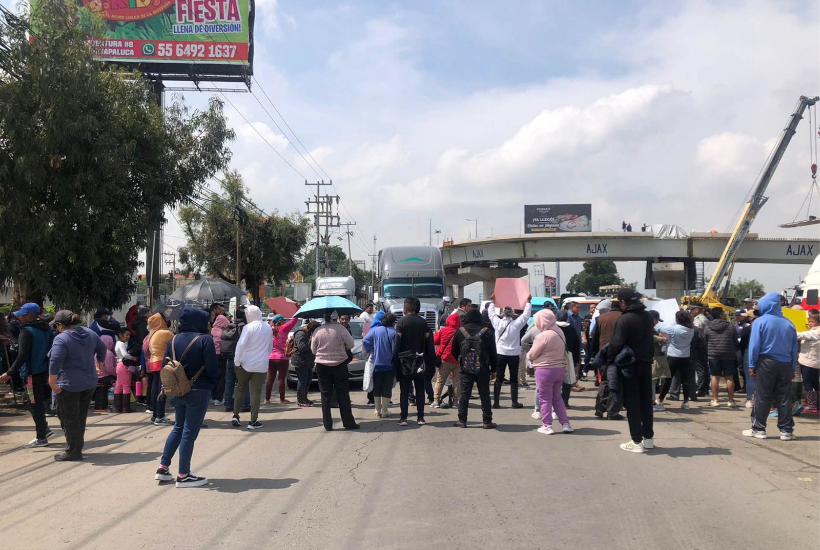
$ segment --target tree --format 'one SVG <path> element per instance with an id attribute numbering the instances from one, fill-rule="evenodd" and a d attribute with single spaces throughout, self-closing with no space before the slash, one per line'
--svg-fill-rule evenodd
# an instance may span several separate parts
<path id="1" fill-rule="evenodd" d="M 320 247 L 319 251 L 320 269 L 320 276 L 324 276 L 325 258 L 325 251 L 327 248 L 328 256 L 329 276 L 349 276 L 351 263 L 348 261 L 348 257 L 340 246 L 331 246 L 327 247 Z M 310 282 L 315 284 L 315 245 L 304 257 L 299 264 L 299 271 L 304 278 L 305 282 Z M 372 271 L 360 268 L 352 262 L 353 276 L 356 281 L 356 291 L 359 296 L 364 296 L 363 289 L 371 284 L 372 278 Z"/>
<path id="2" fill-rule="evenodd" d="M 611 261 L 603 260 L 591 261 L 584 262 L 582 271 L 572 276 L 567 285 L 567 291 L 574 294 L 598 295 L 600 286 L 619 285 L 623 285 L 624 281 L 619 275 L 615 263 Z"/>
<path id="3" fill-rule="evenodd" d="M 247 190 L 238 171 L 227 172 L 221 184 L 225 197 L 213 192 L 206 197 L 203 205 L 187 205 L 179 210 L 179 219 L 188 241 L 187 246 L 179 249 L 181 263 L 190 271 L 198 271 L 203 268 L 208 272 L 236 285 L 244 281 L 255 302 L 260 303 L 259 287 L 266 281 L 276 285 L 283 284 L 298 266 L 301 253 L 307 242 L 309 223 L 301 214 L 295 213 L 280 217 L 275 212 L 269 216 L 263 216 L 248 199 Z M 238 225 L 240 234 L 240 274 L 236 274 L 236 235 Z"/>
<path id="4" fill-rule="evenodd" d="M 733 297 L 739 300 L 742 300 L 751 297 L 757 297 L 765 295 L 765 290 L 763 284 L 754 279 L 749 280 L 739 279 L 730 285 L 728 295 L 728 297 Z"/>
<path id="5" fill-rule="evenodd" d="M 139 266 L 138 253 L 146 247 L 154 227 L 162 223 L 164 209 L 185 201 L 201 183 L 226 166 L 231 154 L 226 145 L 235 133 L 227 127 L 220 101 L 212 100 L 207 110 L 190 113 L 181 99 L 176 98 L 163 115 L 149 82 L 136 72 L 128 72 L 94 60 L 87 44 L 88 32 L 75 23 L 76 4 L 64 2 L 39 2 L 31 13 L 18 17 L 3 9 L 0 13 L 0 192 L 4 198 L 0 211 L 6 229 L 0 233 L 0 286 L 8 287 L 12 281 L 19 290 L 18 300 L 39 301 L 47 296 L 61 307 L 82 310 L 102 306 L 115 307 L 125 303 L 136 288 L 135 274 Z M 36 28 L 34 41 L 27 36 L 29 28 Z"/>

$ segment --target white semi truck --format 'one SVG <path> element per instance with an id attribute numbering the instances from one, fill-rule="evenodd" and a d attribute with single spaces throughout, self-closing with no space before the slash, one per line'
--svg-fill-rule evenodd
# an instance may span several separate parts
<path id="1" fill-rule="evenodd" d="M 404 246 L 385 248 L 379 252 L 379 276 L 381 281 L 379 287 L 383 308 L 401 317 L 403 310 L 404 300 L 409 297 L 419 298 L 421 306 L 420 314 L 426 321 L 431 330 L 439 330 L 439 320 L 444 313 L 446 304 L 451 300 L 445 294 L 445 280 L 441 253 L 438 248 L 427 246 Z"/>

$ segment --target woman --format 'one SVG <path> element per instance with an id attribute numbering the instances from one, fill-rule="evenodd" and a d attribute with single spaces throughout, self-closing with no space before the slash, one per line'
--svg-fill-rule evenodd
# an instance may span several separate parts
<path id="1" fill-rule="evenodd" d="M 536 430 L 540 433 L 546 435 L 554 434 L 552 427 L 552 410 L 554 409 L 564 433 L 570 433 L 574 431 L 570 425 L 562 396 L 562 386 L 567 374 L 567 362 L 565 354 L 566 340 L 564 333 L 556 324 L 556 318 L 554 313 L 547 308 L 536 313 L 535 318 L 535 323 L 539 331 L 527 356 L 535 371 L 537 390 L 541 408 L 541 417 L 543 425 Z"/>
<path id="2" fill-rule="evenodd" d="M 385 313 L 381 319 L 380 325 L 370 330 L 363 340 L 363 347 L 366 353 L 371 354 L 374 367 L 373 378 L 373 393 L 375 405 L 375 418 L 385 418 L 389 417 L 388 409 L 392 392 L 394 378 L 393 355 L 393 348 L 396 332 L 394 326 L 396 322 L 396 316 L 391 313 Z"/>
<path id="3" fill-rule="evenodd" d="M 111 335 L 105 335 L 100 337 L 106 348 L 106 357 L 98 373 L 98 381 L 94 401 L 94 412 L 104 412 L 108 411 L 108 391 L 112 385 L 116 382 L 117 372 L 116 357 L 114 353 L 114 344 Z M 115 392 L 114 408 L 114 412 L 122 413 L 122 403 L 121 398 L 117 400 Z"/>
<path id="4" fill-rule="evenodd" d="M 83 459 L 84 436 L 89 406 L 97 385 L 98 375 L 106 358 L 106 347 L 98 335 L 90 329 L 80 326 L 81 320 L 79 316 L 68 310 L 60 310 L 55 316 L 53 323 L 58 334 L 55 338 L 50 352 L 49 373 L 49 385 L 56 394 L 58 415 L 67 441 L 67 449 L 54 458 L 58 461 L 77 461 Z"/>
<path id="5" fill-rule="evenodd" d="M 810 310 L 808 316 L 808 331 L 804 331 L 797 334 L 800 345 L 800 352 L 798 356 L 798 362 L 801 370 L 803 387 L 806 394 L 806 412 L 814 414 L 818 413 L 818 393 L 820 389 L 820 312 L 816 310 Z"/>
<path id="6" fill-rule="evenodd" d="M 347 430 L 355 430 L 360 428 L 353 417 L 349 391 L 349 376 L 347 351 L 353 349 L 354 341 L 351 335 L 345 327 L 338 323 L 338 313 L 334 311 L 325 315 L 325 323 L 316 329 L 311 339 L 311 351 L 315 357 L 315 364 L 321 395 L 323 422 L 324 428 L 328 431 L 333 431 L 333 422 L 331 414 L 331 395 L 335 390 L 344 427 Z"/>
<path id="7" fill-rule="evenodd" d="M 226 315 L 218 314 L 212 322 L 211 335 L 214 341 L 215 349 L 218 359 L 220 377 L 212 395 L 213 403 L 218 406 L 223 405 L 223 398 L 225 390 L 226 368 L 228 359 L 228 355 L 222 355 L 220 346 L 221 342 L 221 337 L 224 330 L 230 323 Z"/>
<path id="8" fill-rule="evenodd" d="M 297 407 L 312 407 L 314 402 L 308 399 L 309 388 L 315 364 L 315 357 L 311 351 L 311 338 L 314 332 L 320 325 L 320 323 L 312 319 L 308 324 L 298 329 L 294 335 L 294 352 L 290 359 L 292 365 L 296 373 L 297 379 Z"/>
<path id="9" fill-rule="evenodd" d="M 460 368 L 457 360 L 452 353 L 452 344 L 455 334 L 461 327 L 460 315 L 454 314 L 447 317 L 445 326 L 434 334 L 434 344 L 436 347 L 436 353 L 442 362 L 439 367 L 434 389 L 434 401 L 432 407 L 437 408 L 441 407 L 441 395 L 447 379 L 452 375 L 453 379 L 451 387 L 456 405 L 460 397 L 460 388 L 461 384 L 460 373 Z"/>
<path id="10" fill-rule="evenodd" d="M 143 349 L 147 349 L 147 368 L 149 383 L 149 408 L 152 413 L 151 422 L 156 426 L 173 424 L 165 415 L 166 400 L 159 398 L 161 390 L 160 370 L 163 366 L 167 347 L 174 335 L 168 329 L 162 313 L 156 313 L 148 318 L 149 335 Z"/>
<path id="11" fill-rule="evenodd" d="M 686 311 L 678 311 L 675 316 L 676 324 L 658 323 L 655 327 L 656 331 L 667 335 L 667 357 L 671 377 L 665 379 L 660 395 L 655 404 L 661 406 L 670 389 L 672 380 L 678 372 L 683 390 L 684 399 L 682 409 L 689 409 L 692 391 L 691 384 L 692 376 L 691 357 L 691 344 L 694 337 L 694 325 L 692 315 Z"/>
<path id="12" fill-rule="evenodd" d="M 287 321 L 281 314 L 276 314 L 272 320 L 272 348 L 269 357 L 268 373 L 266 385 L 266 394 L 265 403 L 270 405 L 270 402 L 274 380 L 278 375 L 279 400 L 280 404 L 288 404 L 291 402 L 285 398 L 286 386 L 286 381 L 289 364 L 289 360 L 285 353 L 285 347 L 290 330 L 295 326 L 299 319 L 295 318 Z"/>

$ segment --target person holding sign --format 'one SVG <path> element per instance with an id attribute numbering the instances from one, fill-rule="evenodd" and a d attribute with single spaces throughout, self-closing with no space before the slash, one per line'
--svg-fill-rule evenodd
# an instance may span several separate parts
<path id="1" fill-rule="evenodd" d="M 499 316 L 495 308 L 495 292 L 491 297 L 491 301 L 488 308 L 488 312 L 495 334 L 497 353 L 496 376 L 494 385 L 493 408 L 500 408 L 499 400 L 506 370 L 509 366 L 510 376 L 510 388 L 512 408 L 521 408 L 524 406 L 518 400 L 518 373 L 521 347 L 520 340 L 521 329 L 525 327 L 531 315 L 532 308 L 531 303 L 531 295 L 527 296 L 523 313 L 516 318 L 513 314 L 513 307 L 506 305 Z"/>

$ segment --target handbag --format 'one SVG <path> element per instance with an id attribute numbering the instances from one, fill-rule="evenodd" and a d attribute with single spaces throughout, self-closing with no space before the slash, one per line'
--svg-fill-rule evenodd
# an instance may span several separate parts
<path id="1" fill-rule="evenodd" d="M 577 380 L 575 369 L 575 365 L 573 356 L 571 352 L 565 349 L 565 354 L 567 365 L 567 375 L 565 379 L 564 378 L 564 383 L 572 385 L 576 384 Z"/>
<path id="2" fill-rule="evenodd" d="M 363 383 L 362 390 L 365 392 L 369 392 L 373 390 L 373 383 L 374 363 L 373 365 L 372 357 L 368 357 L 365 366 L 363 377 Z"/>
<path id="3" fill-rule="evenodd" d="M 398 353 L 399 367 L 402 375 L 408 377 L 415 377 L 421 375 L 425 372 L 424 353 L 417 353 L 411 350 Z"/>

